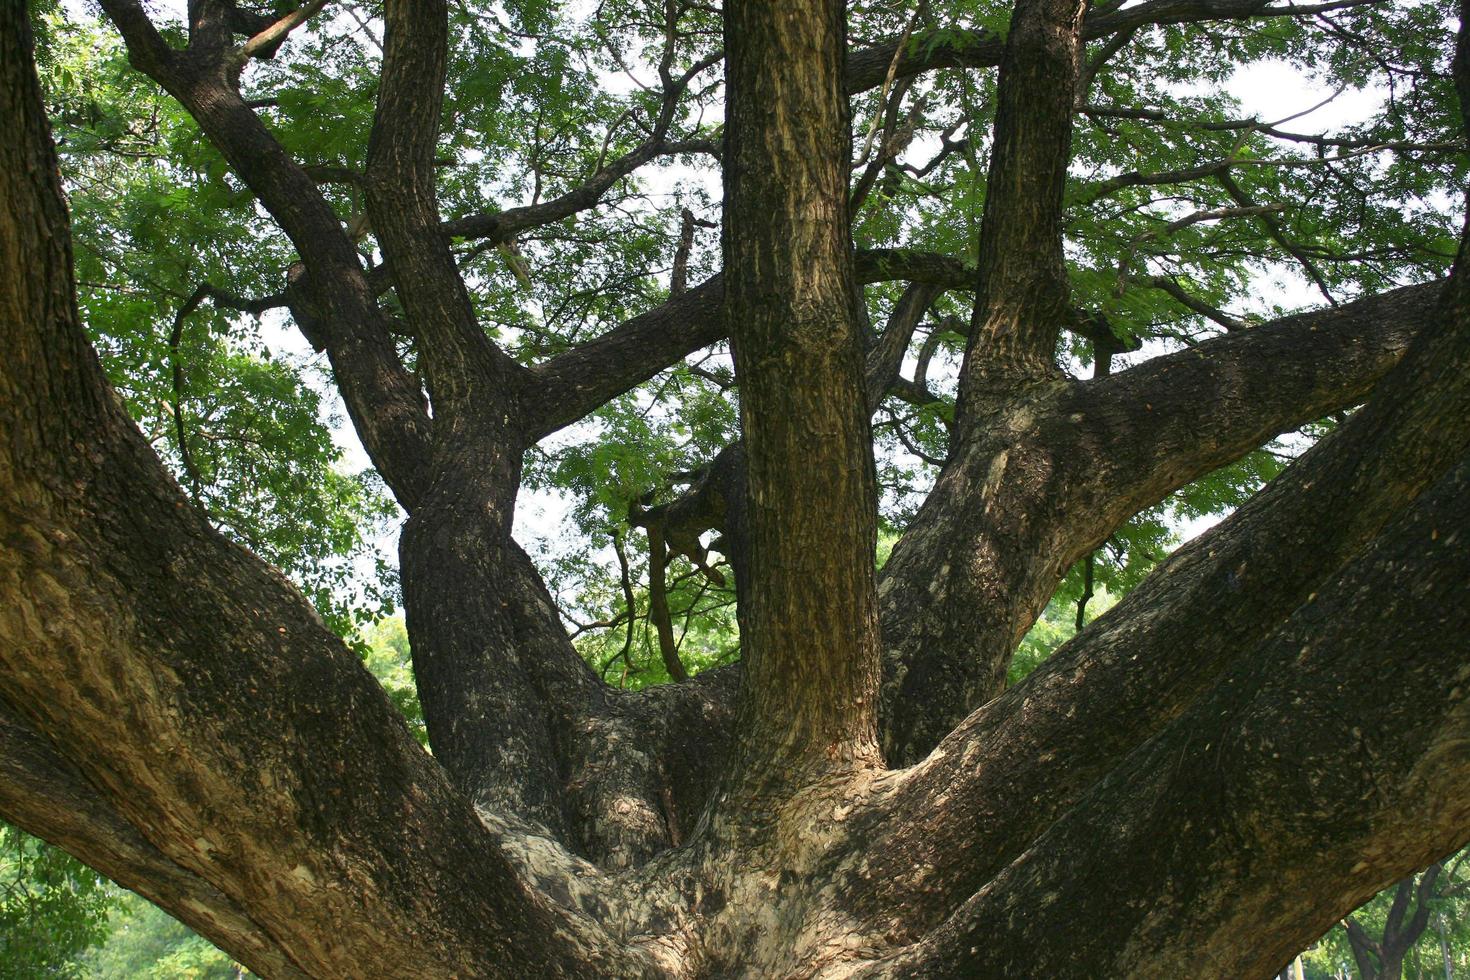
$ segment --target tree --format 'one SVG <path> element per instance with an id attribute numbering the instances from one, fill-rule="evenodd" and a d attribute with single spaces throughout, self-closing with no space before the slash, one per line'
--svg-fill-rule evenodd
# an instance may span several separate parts
<path id="1" fill-rule="evenodd" d="M 102 945 L 79 958 L 82 976 L 103 980 L 236 980 L 247 975 L 223 953 L 150 904 L 135 896 L 123 892 L 121 909 L 112 916 L 111 933 Z"/>
<path id="2" fill-rule="evenodd" d="M 215 181 L 278 225 L 295 254 L 279 302 L 326 358 L 361 442 L 407 517 L 400 544 L 403 603 L 431 757 L 360 662 L 291 585 L 222 531 L 181 491 L 107 384 L 80 322 L 68 225 L 20 0 L 3 2 L 0 306 L 9 348 L 1 370 L 0 813 L 159 904 L 263 976 L 713 975 L 1034 976 L 1268 975 L 1373 892 L 1463 845 L 1470 834 L 1467 674 L 1470 280 L 1462 265 L 1440 280 L 1452 235 L 1439 208 L 1392 211 L 1404 196 L 1445 194 L 1465 173 L 1460 105 L 1470 104 L 1470 43 L 1462 30 L 1453 64 L 1441 5 L 1155 0 L 1130 5 L 1021 0 L 1012 11 L 851 12 L 880 37 L 849 50 L 843 3 L 727 3 L 718 54 L 705 6 L 608 7 L 651 52 L 659 82 L 598 134 L 589 177 L 558 161 L 568 103 L 536 124 L 529 205 L 444 218 L 485 185 L 453 176 L 456 164 L 497 166 L 447 134 L 501 125 L 462 99 L 526 66 L 513 38 L 538 39 L 561 23 L 538 3 L 479 10 L 424 0 L 386 2 L 369 135 L 345 164 L 292 155 L 291 141 L 289 67 L 265 72 L 279 95 L 241 87 L 321 19 L 322 2 L 267 13 L 221 0 L 191 1 L 185 29 L 160 29 L 135 0 L 103 1 L 133 63 L 183 107 L 222 161 Z M 538 569 L 510 532 L 527 449 L 728 334 L 742 439 L 711 460 L 684 497 L 639 504 L 670 544 L 717 525 L 735 575 L 740 664 L 632 692 L 609 688 L 576 653 Z M 547 333 L 535 316 L 493 338 L 473 259 L 495 257 L 529 281 L 515 235 L 556 226 L 568 251 L 606 193 L 648 161 L 689 151 L 718 155 L 724 186 L 721 274 L 588 339 Z M 1068 569 L 1170 492 L 1292 428 L 1367 401 L 1221 525 L 1180 551 L 1020 683 L 1002 691 L 1012 651 Z M 1290 51 L 1361 83 L 1382 70 L 1397 101 L 1365 134 L 1302 136 L 1172 91 L 1164 68 L 1210 50 L 1218 60 Z M 973 119 L 933 139 L 962 204 L 981 204 L 972 257 L 852 247 L 895 213 L 927 215 L 904 195 L 903 130 L 929 125 L 901 96 L 954 98 Z M 910 394 L 946 432 L 938 478 L 876 574 L 878 487 L 870 415 L 886 391 Z M 942 289 L 973 292 L 952 404 L 899 372 L 915 328 Z M 1332 302 L 1321 311 L 1252 324 L 1217 307 L 1252 260 L 1292 260 Z M 1226 333 L 1110 373 L 1112 351 L 1201 315 Z M 724 140 L 713 146 L 680 101 L 723 59 Z M 1112 161 L 1166 142 L 1195 159 L 1170 171 L 1125 170 Z M 876 337 L 859 284 L 904 283 Z M 1061 373 L 1064 333 L 1101 368 L 1085 383 Z M 877 90 L 881 116 L 852 141 L 849 98 Z M 1157 102 L 1192 107 L 1198 126 L 1176 145 Z M 1307 197 L 1298 211 L 1256 197 L 1268 188 Z M 1268 151 L 1280 133 L 1310 155 Z M 962 67 L 955 89 L 921 84 Z M 935 237 L 971 226 L 964 207 Z M 462 64 L 491 33 L 490 60 Z M 327 126 L 321 104 L 300 125 Z"/>
<path id="3" fill-rule="evenodd" d="M 1411 965 L 1416 975 L 1453 977 L 1450 947 L 1451 932 L 1455 934 L 1456 946 L 1463 945 L 1463 898 L 1466 888 L 1462 870 L 1463 852 L 1404 878 L 1344 919 L 1338 929 L 1331 930 L 1311 956 L 1318 966 L 1353 963 L 1361 980 L 1403 977 Z"/>
<path id="4" fill-rule="evenodd" d="M 105 936 L 108 912 L 116 903 L 104 879 L 66 854 L 8 827 L 0 827 L 0 950 L 9 973 L 18 977 L 66 977 L 78 975 L 70 962 L 80 952 L 97 943 Z"/>
<path id="5" fill-rule="evenodd" d="M 1408 877 L 1398 884 L 1387 916 L 1381 938 L 1376 940 L 1369 936 L 1360 923 L 1351 915 L 1345 918 L 1342 924 L 1361 975 L 1367 980 L 1402 977 L 1404 956 L 1424 932 L 1429 923 L 1429 900 L 1434 897 L 1434 884 L 1444 868 L 1439 864 L 1435 864 L 1421 874 Z M 1416 906 L 1411 917 L 1405 922 L 1404 916 L 1411 902 Z"/>

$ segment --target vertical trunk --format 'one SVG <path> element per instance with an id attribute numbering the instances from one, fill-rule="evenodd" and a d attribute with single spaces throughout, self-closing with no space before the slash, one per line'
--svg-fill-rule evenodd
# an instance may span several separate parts
<path id="1" fill-rule="evenodd" d="M 968 346 L 960 371 L 951 456 L 926 504 L 894 552 L 885 573 L 883 623 L 891 639 L 884 691 L 884 750 L 891 764 L 916 762 L 968 712 L 1003 688 L 1009 657 L 1066 568 L 1057 549 L 1067 462 L 1050 449 L 1066 442 L 1036 439 L 1038 420 L 1056 423 L 1055 400 L 1066 392 L 1055 364 L 1056 339 L 1069 317 L 1068 282 L 1063 250 L 1063 194 L 1066 178 L 1085 3 L 1078 0 L 1022 0 L 1016 4 L 999 73 L 993 143 L 977 262 L 977 290 Z M 1075 425 L 1068 420 L 1055 431 L 1063 440 Z"/>
<path id="2" fill-rule="evenodd" d="M 841 82 L 845 41 L 844 4 L 838 0 L 793 4 L 740 0 L 725 9 L 728 103 L 725 161 L 725 307 L 740 384 L 745 451 L 748 463 L 749 581 L 741 586 L 740 619 L 746 685 L 741 717 L 743 771 L 768 773 L 875 759 L 875 697 L 878 663 L 874 564 L 876 494 L 847 216 L 849 117 Z"/>
<path id="3" fill-rule="evenodd" d="M 1015 8 L 1000 72 L 994 135 L 978 259 L 978 287 L 968 350 L 961 371 L 956 417 L 964 424 L 973 409 L 983 415 L 985 394 L 1052 375 L 1055 370 L 1055 344 L 1068 315 L 1068 282 L 1062 247 L 1062 196 L 1070 156 L 1074 95 L 1080 68 L 1081 24 L 1088 3 L 1077 0 L 1022 0 Z"/>
<path id="4" fill-rule="evenodd" d="M 536 683 L 536 668 L 559 658 L 545 655 L 545 643 L 565 640 L 541 595 L 540 582 L 529 562 L 484 507 L 456 507 L 448 488 L 438 486 L 404 527 L 399 546 L 407 626 L 412 636 L 414 668 L 433 752 L 460 787 L 479 805 L 540 824 L 557 834 L 565 830 L 560 798 L 562 781 L 554 747 L 553 718 Z"/>

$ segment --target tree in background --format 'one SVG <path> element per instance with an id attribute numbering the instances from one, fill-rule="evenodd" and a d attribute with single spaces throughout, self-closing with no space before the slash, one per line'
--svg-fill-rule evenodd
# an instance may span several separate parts
<path id="1" fill-rule="evenodd" d="M 113 914 L 110 933 L 102 944 L 76 959 L 80 975 L 96 980 L 231 980 L 250 975 L 226 954 L 156 907 L 135 896 L 124 893 L 118 908 Z"/>
<path id="2" fill-rule="evenodd" d="M 0 535 L 0 811 L 170 911 L 262 975 L 1200 975 L 1267 975 L 1373 892 L 1463 845 L 1469 825 L 1465 644 L 1470 410 L 1466 274 L 1455 258 L 1470 56 L 1447 4 L 1031 1 L 901 9 L 835 4 L 604 4 L 590 14 L 531 3 L 485 8 L 420 1 L 263 10 L 219 0 L 190 3 L 187 25 L 160 24 L 132 0 L 103 2 L 135 68 L 167 92 L 95 129 L 101 171 L 71 170 L 102 201 L 113 201 L 110 160 L 138 153 L 168 193 L 146 195 L 143 221 L 108 215 L 74 255 L 21 2 L 5 0 L 0 65 L 0 313 L 10 349 L 0 371 Z M 417 690 L 433 755 L 424 754 L 389 697 L 298 591 L 261 561 L 200 457 L 212 434 L 285 424 L 241 393 L 238 412 L 189 407 L 188 318 L 202 309 L 281 310 L 324 359 L 373 467 L 406 514 L 399 566 Z M 586 492 L 611 544 L 645 531 L 646 618 L 671 682 L 623 691 L 582 660 L 539 567 L 511 534 L 518 492 L 546 481 Z M 1175 554 L 1025 679 L 1004 689 L 1015 647 L 1069 571 L 1174 492 L 1295 428 L 1334 415 L 1330 433 L 1218 527 Z M 1362 126 L 1312 133 L 1240 115 L 1210 84 L 1276 57 L 1312 65 L 1343 91 L 1379 84 L 1391 95 Z M 692 674 L 680 658 L 672 583 L 687 569 L 734 581 L 740 662 Z M 721 271 L 690 286 L 703 213 L 639 205 L 638 170 L 680 157 L 719 162 Z M 81 329 L 87 318 L 105 349 L 109 325 L 130 319 L 163 356 L 137 365 L 165 394 L 117 399 Z M 1291 265 L 1327 304 L 1304 317 L 1234 313 L 1258 270 Z M 249 375 L 225 343 L 202 394 Z M 1147 337 L 1179 347 L 1113 371 L 1111 358 Z M 587 418 L 596 433 L 644 446 L 598 454 L 571 427 Z M 139 292 L 152 306 L 93 318 L 94 304 Z M 874 567 L 880 515 L 900 535 L 879 575 Z M 626 628 L 640 596 L 618 575 Z M 608 70 L 628 71 L 635 91 L 604 87 Z"/>
<path id="3" fill-rule="evenodd" d="M 7 977 L 68 977 L 80 975 L 73 961 L 77 955 L 106 937 L 108 913 L 118 905 L 104 878 L 65 853 L 8 826 L 0 825 L 0 961 Z"/>
<path id="4" fill-rule="evenodd" d="M 1463 973 L 1470 944 L 1470 918 L 1467 914 L 1467 879 L 1463 865 L 1466 854 L 1462 851 L 1398 882 L 1349 915 L 1306 956 L 1321 975 L 1337 975 L 1350 965 L 1358 980 L 1396 980 L 1405 976 L 1453 979 L 1457 962 Z"/>

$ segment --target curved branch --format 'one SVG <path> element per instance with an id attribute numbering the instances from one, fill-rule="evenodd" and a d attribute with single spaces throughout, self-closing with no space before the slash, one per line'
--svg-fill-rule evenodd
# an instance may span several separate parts
<path id="1" fill-rule="evenodd" d="M 882 612 L 885 634 L 884 743 L 892 761 L 917 761 L 968 713 L 1000 690 L 1014 648 L 1071 564 L 1096 547 L 1130 517 L 1190 481 L 1245 454 L 1275 435 L 1360 400 L 1402 354 L 1410 339 L 1431 319 L 1439 284 L 1426 284 L 1234 333 L 1105 378 L 1045 386 L 994 410 L 983 437 L 969 440 L 953 453 L 933 492 L 885 567 Z"/>
<path id="2" fill-rule="evenodd" d="M 697 286 L 575 348 L 534 367 L 523 404 L 527 414 L 526 439 L 530 444 L 578 420 L 606 401 L 656 375 L 686 355 L 728 337 L 721 313 L 723 278 L 718 273 Z M 960 261 L 938 253 L 906 249 L 858 250 L 855 256 L 855 277 L 859 283 L 904 280 L 949 288 L 973 288 L 973 273 Z"/>
<path id="3" fill-rule="evenodd" d="M 638 975 L 644 968 L 577 909 L 560 906 L 526 887 L 465 799 L 450 787 L 440 766 L 419 748 L 381 688 L 294 589 L 247 551 L 222 539 L 181 495 L 108 386 L 81 329 L 73 291 L 68 226 L 31 57 L 24 1 L 3 0 L 0 11 L 0 115 L 11 138 L 0 143 L 0 316 L 16 326 L 0 374 L 0 423 L 8 434 L 0 453 L 0 696 L 163 858 L 206 883 L 225 900 L 191 913 L 171 898 L 168 906 L 229 946 L 241 945 L 228 926 L 243 913 L 303 972 L 313 976 L 478 975 L 559 971 L 566 975 Z M 44 835 L 64 831 L 59 818 L 31 824 Z"/>
<path id="4" fill-rule="evenodd" d="M 1462 591 L 1470 569 L 1469 457 L 1463 456 L 1361 555 L 1322 587 L 1195 703 L 1076 801 L 1055 824 L 911 951 L 870 974 L 885 976 L 976 975 L 1166 976 L 1195 970 L 1202 959 L 1220 976 L 1268 975 L 1343 915 L 1386 885 L 1465 844 L 1470 810 L 1463 783 L 1470 773 L 1470 717 L 1462 685 L 1470 671 L 1463 635 L 1470 622 Z M 1114 927 L 1067 945 L 1045 942 L 1068 923 L 1100 914 Z M 1075 891 L 1079 866 L 1097 886 Z M 1079 896 L 1065 903 L 1048 898 L 1063 894 Z M 1285 875 L 1299 888 L 1280 889 Z M 1167 889 L 1157 887 L 1166 867 Z"/>
<path id="5" fill-rule="evenodd" d="M 307 978 L 272 936 L 246 914 L 239 905 L 198 876 L 165 857 L 90 786 L 79 771 L 22 722 L 9 707 L 0 702 L 0 817 L 64 850 L 157 905 L 170 909 L 184 922 L 262 977 Z"/>
<path id="6" fill-rule="evenodd" d="M 366 280 L 353 245 L 313 179 L 286 152 L 246 104 L 218 61 L 187 60 L 157 50 L 162 41 L 135 0 L 103 0 L 102 6 L 124 37 L 131 62 L 165 88 L 187 111 L 290 238 L 305 266 L 294 284 L 311 302 L 310 324 L 300 323 L 309 341 L 327 351 L 340 390 L 359 437 L 381 475 L 405 509 L 411 511 L 425 486 L 430 422 L 418 384 L 399 361 L 387 323 Z"/>
<path id="7" fill-rule="evenodd" d="M 1218 324 L 1228 331 L 1235 331 L 1247 329 L 1249 324 L 1205 302 L 1186 290 L 1173 277 L 1160 275 L 1154 276 L 1130 276 L 1126 279 L 1130 284 L 1143 286 L 1159 290 L 1166 293 L 1186 308 Z"/>
<path id="8" fill-rule="evenodd" d="M 1148 579 L 1021 683 L 970 716 L 910 778 L 895 813 L 919 814 L 941 794 L 973 801 L 959 808 L 952 832 L 929 831 L 927 844 L 901 847 L 903 866 L 927 869 L 919 874 L 874 869 L 874 880 L 895 883 L 874 889 L 876 904 L 904 895 L 959 896 L 973 891 L 1032 842 L 1131 751 L 1159 732 L 1302 604 L 1470 448 L 1470 382 L 1460 367 L 1470 352 L 1470 334 L 1460 328 L 1470 313 L 1463 275 L 1453 281 L 1433 322 L 1367 405 L 1226 520 L 1167 559 Z M 1453 520 L 1440 533 L 1454 536 Z"/>
<path id="9" fill-rule="evenodd" d="M 851 95 L 879 86 L 900 49 L 895 76 L 901 78 L 946 67 L 985 68 L 1001 64 L 1006 39 L 985 29 L 969 30 L 950 26 L 940 29 L 915 33 L 905 46 L 896 38 L 852 52 L 847 60 L 846 91 Z M 1094 40 L 1146 26 L 1256 17 L 1301 16 L 1313 13 L 1313 7 L 1271 7 L 1266 0 L 1151 0 L 1124 9 L 1091 14 L 1083 24 L 1083 40 Z M 1347 0 L 1352 6 L 1378 0 Z"/>
<path id="10" fill-rule="evenodd" d="M 669 140 L 668 135 L 676 116 L 679 101 L 693 79 L 723 59 L 723 52 L 717 52 L 697 61 L 677 79 L 667 70 L 673 47 L 667 45 L 659 71 L 664 84 L 660 109 L 649 138 L 610 164 L 603 166 L 600 158 L 597 172 L 579 186 L 548 201 L 498 212 L 488 212 L 447 222 L 444 227 L 448 235 L 466 238 L 487 238 L 493 241 L 508 241 L 520 232 L 561 220 L 594 206 L 613 185 L 647 163 L 662 156 L 702 153 L 718 157 L 722 150 L 716 142 L 704 140 Z M 671 6 L 668 12 L 672 16 L 675 8 Z"/>
<path id="11" fill-rule="evenodd" d="M 717 145 L 706 141 L 672 141 L 659 135 L 643 143 L 633 150 L 601 168 L 583 184 L 551 200 L 496 212 L 488 212 L 445 221 L 443 227 L 446 234 L 457 238 L 507 241 L 524 231 L 559 221 L 595 206 L 613 185 L 647 163 L 660 157 L 696 153 L 717 153 Z"/>

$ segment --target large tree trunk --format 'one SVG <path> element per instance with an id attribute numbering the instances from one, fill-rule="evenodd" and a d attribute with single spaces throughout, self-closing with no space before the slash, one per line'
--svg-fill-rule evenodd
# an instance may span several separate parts
<path id="1" fill-rule="evenodd" d="M 733 2 L 726 11 L 730 97 L 724 295 L 742 387 L 743 448 L 742 667 L 630 696 L 604 689 L 575 656 L 536 570 L 508 533 L 522 449 L 646 373 L 627 353 L 649 337 L 662 358 L 712 330 L 652 317 L 531 370 L 514 365 L 481 332 L 444 246 L 431 177 L 446 39 L 443 3 L 390 1 L 381 102 L 370 154 L 369 205 L 429 371 L 432 419 L 392 348 L 366 276 L 326 204 L 238 96 L 230 4 L 192 3 L 189 51 L 171 50 L 136 2 L 107 0 L 136 60 L 184 103 L 302 250 L 317 330 L 369 450 L 411 516 L 402 547 L 410 625 L 435 757 L 421 751 L 371 678 L 281 576 L 214 532 L 169 478 L 106 384 L 78 323 L 64 210 L 19 0 L 0 1 L 0 318 L 7 342 L 0 392 L 0 813 L 140 891 L 267 976 L 1266 976 L 1370 894 L 1470 837 L 1470 665 L 1464 585 L 1470 570 L 1470 274 L 1283 324 L 1082 385 L 1053 377 L 1051 353 L 1066 310 L 1054 198 L 1066 169 L 1066 124 L 1075 73 L 1085 4 L 1022 0 L 1004 49 L 998 146 L 954 458 L 877 596 L 869 413 L 880 350 L 865 371 L 848 231 L 843 5 Z M 1360 397 L 1382 376 L 1366 407 L 1232 518 L 1178 555 L 1023 684 L 990 701 L 996 671 L 1064 568 L 1140 507 L 1289 422 Z M 884 769 L 878 742 L 880 610 L 893 673 L 883 692 L 900 769 Z M 674 309 L 709 314 L 717 289 L 688 291 Z M 1265 392 L 1280 389 L 1269 410 L 1209 411 Z M 1280 350 L 1322 353 L 1310 367 L 1278 369 Z M 910 308 L 889 329 L 912 330 Z"/>
<path id="2" fill-rule="evenodd" d="M 797 770 L 876 762 L 877 615 L 873 557 L 876 549 L 876 494 L 846 206 L 848 115 L 841 93 L 846 11 L 842 2 L 784 5 L 742 1 L 729 6 L 725 15 L 729 114 L 726 133 L 725 298 L 740 391 L 746 467 L 747 574 L 739 584 L 742 657 L 745 673 L 738 765 L 759 781 L 782 781 Z"/>

